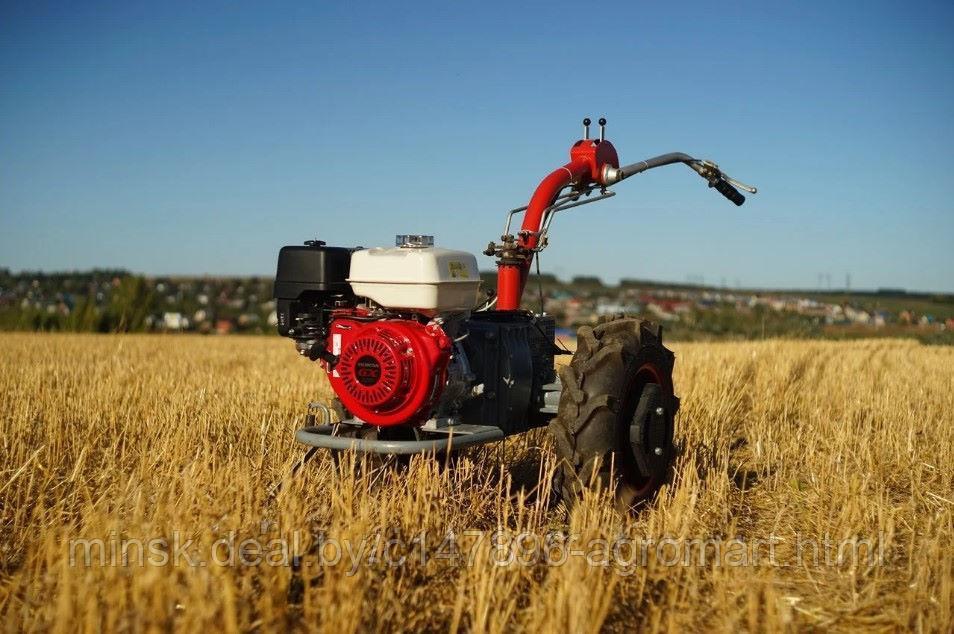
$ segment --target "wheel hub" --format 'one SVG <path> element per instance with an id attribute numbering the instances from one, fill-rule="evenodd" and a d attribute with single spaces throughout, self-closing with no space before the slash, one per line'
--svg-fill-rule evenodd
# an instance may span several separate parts
<path id="1" fill-rule="evenodd" d="M 669 455 L 671 444 L 669 416 L 664 403 L 664 396 L 659 385 L 651 383 L 645 385 L 630 426 L 630 443 L 635 461 L 642 476 L 648 478 L 654 478 L 663 474 L 669 462 Z"/>

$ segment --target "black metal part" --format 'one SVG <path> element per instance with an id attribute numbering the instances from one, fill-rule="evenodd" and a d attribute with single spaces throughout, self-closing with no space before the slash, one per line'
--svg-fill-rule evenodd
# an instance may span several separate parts
<path id="1" fill-rule="evenodd" d="M 630 445 L 636 462 L 642 474 L 654 474 L 667 467 L 670 436 L 668 429 L 670 418 L 675 413 L 666 410 L 666 405 L 661 388 L 657 385 L 651 383 L 645 385 L 631 422 L 629 433 Z"/>
<path id="2" fill-rule="evenodd" d="M 347 281 L 350 265 L 352 250 L 348 248 L 325 246 L 321 241 L 311 241 L 304 245 L 285 246 L 280 250 L 274 288 L 275 299 L 299 300 L 305 293 L 332 294 L 351 294 L 351 286 Z"/>
<path id="3" fill-rule="evenodd" d="M 326 351 L 324 344 L 331 309 L 354 305 L 355 299 L 351 286 L 347 281 L 353 249 L 341 247 L 330 247 L 318 240 L 311 240 L 302 245 L 285 246 L 280 250 L 273 293 L 276 301 L 277 329 L 280 335 L 289 337 L 295 340 L 300 353 L 313 360 L 320 358 L 333 366 L 338 359 Z"/>
<path id="4" fill-rule="evenodd" d="M 555 325 L 553 318 L 548 316 L 536 317 L 524 311 L 489 311 L 476 313 L 466 322 L 467 336 L 462 342 L 476 385 L 483 385 L 482 392 L 463 403 L 459 414 L 462 422 L 495 426 L 509 435 L 547 424 L 552 416 L 539 411 L 545 406 L 543 386 L 556 380 L 553 362 L 555 349 L 553 336 Z"/>

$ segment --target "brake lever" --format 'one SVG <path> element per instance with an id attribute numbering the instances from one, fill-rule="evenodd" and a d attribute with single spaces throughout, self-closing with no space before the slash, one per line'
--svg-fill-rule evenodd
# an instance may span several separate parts
<path id="1" fill-rule="evenodd" d="M 722 172 L 718 165 L 709 160 L 698 160 L 690 164 L 690 167 L 696 171 L 701 176 L 711 182 L 721 179 L 738 188 L 752 194 L 757 194 L 757 188 L 746 184 L 733 178 Z"/>
<path id="2" fill-rule="evenodd" d="M 732 185 L 749 193 L 754 194 L 758 191 L 756 187 L 748 185 L 732 178 L 727 175 L 723 173 L 722 178 Z"/>

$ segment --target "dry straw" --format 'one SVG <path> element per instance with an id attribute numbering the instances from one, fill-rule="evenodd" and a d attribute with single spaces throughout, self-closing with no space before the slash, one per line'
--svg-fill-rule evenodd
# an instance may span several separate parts
<path id="1" fill-rule="evenodd" d="M 676 382 L 684 403 L 678 420 L 676 476 L 654 505 L 627 519 L 613 513 L 602 494 L 592 494 L 570 515 L 548 503 L 552 453 L 543 431 L 470 452 L 451 465 L 416 458 L 405 471 L 349 458 L 336 465 L 324 456 L 305 468 L 271 501 L 266 494 L 303 452 L 291 439 L 307 400 L 331 396 L 316 366 L 296 357 L 285 341 L 271 338 L 3 335 L 0 339 L 0 620 L 8 630 L 147 630 L 264 631 L 285 628 L 339 632 L 379 630 L 530 631 L 784 631 L 797 629 L 950 631 L 954 583 L 954 349 L 900 341 L 677 344 Z"/>

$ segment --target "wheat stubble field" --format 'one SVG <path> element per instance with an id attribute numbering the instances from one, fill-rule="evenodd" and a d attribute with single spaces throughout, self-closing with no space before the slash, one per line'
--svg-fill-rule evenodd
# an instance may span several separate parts
<path id="1" fill-rule="evenodd" d="M 678 421 L 676 475 L 655 504 L 629 519 L 615 515 L 601 495 L 591 495 L 569 515 L 547 499 L 552 453 L 543 431 L 470 452 L 446 467 L 433 460 L 415 459 L 407 469 L 318 458 L 269 499 L 270 484 L 285 477 L 302 450 L 291 438 L 308 399 L 330 397 L 317 366 L 297 358 L 289 342 L 276 338 L 47 335 L 0 335 L 0 616 L 7 631 L 268 631 L 288 628 L 340 632 L 377 630 L 594 632 L 625 631 L 951 630 L 954 591 L 954 347 L 926 347 L 904 341 L 675 344 L 677 389 L 683 404 Z M 290 550 L 301 556 L 298 566 L 288 566 Z"/>

